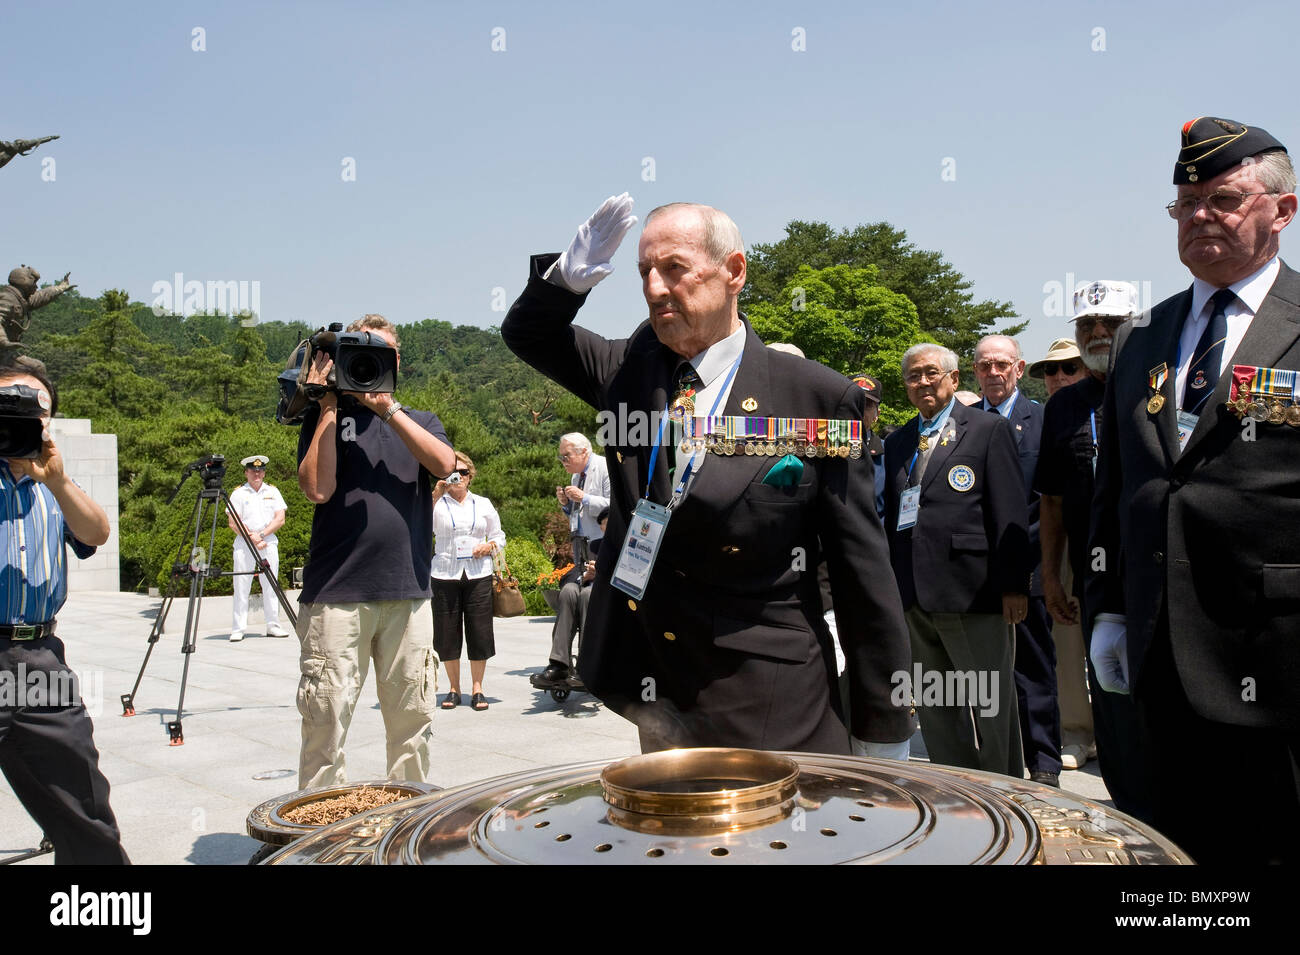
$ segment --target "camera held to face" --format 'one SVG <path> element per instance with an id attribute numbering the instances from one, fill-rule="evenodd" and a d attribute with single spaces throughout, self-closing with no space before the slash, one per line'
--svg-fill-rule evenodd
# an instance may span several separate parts
<path id="1" fill-rule="evenodd" d="M 42 391 L 24 384 L 13 384 L 0 387 L 0 457 L 11 458 L 37 458 L 43 446 L 44 416 L 49 412 L 49 400 L 47 395 L 42 403 Z"/>
<path id="2" fill-rule="evenodd" d="M 320 329 L 296 348 L 285 369 L 278 377 L 281 397 L 277 411 L 277 420 L 284 424 L 300 424 L 309 402 L 318 400 L 328 389 L 340 392 L 389 393 L 395 391 L 397 379 L 397 351 L 383 338 L 370 331 L 344 332 L 342 323 L 332 323 L 329 327 Z M 325 386 L 298 383 L 318 354 L 326 354 L 334 363 Z"/>

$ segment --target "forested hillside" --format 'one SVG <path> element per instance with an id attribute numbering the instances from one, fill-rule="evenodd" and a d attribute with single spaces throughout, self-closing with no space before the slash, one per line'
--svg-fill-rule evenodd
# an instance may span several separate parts
<path id="1" fill-rule="evenodd" d="M 91 418 L 95 431 L 119 435 L 121 586 L 128 591 L 167 585 L 174 561 L 189 558 L 189 526 L 200 482 L 192 477 L 172 503 L 166 503 L 186 465 L 207 453 L 222 453 L 230 466 L 224 485 L 229 493 L 244 480 L 239 460 L 255 452 L 270 457 L 267 480 L 279 487 L 288 504 L 287 524 L 279 534 L 282 580 L 305 562 L 312 508 L 298 490 L 295 470 L 298 428 L 275 423 L 276 377 L 299 341 L 313 330 L 306 325 L 211 314 L 164 315 L 114 289 L 90 299 L 73 290 L 37 312 L 23 344 L 46 363 L 60 389 L 60 411 L 64 416 Z M 974 342 L 1000 319 L 1015 319 L 1007 303 L 974 300 L 967 281 L 937 254 L 914 249 L 904 233 L 881 223 L 837 233 L 825 224 L 793 222 L 781 242 L 753 248 L 744 306 L 764 341 L 795 341 L 809 356 L 842 372 L 869 371 L 885 382 L 884 422 L 902 422 L 911 416 L 897 365 L 904 349 L 920 340 L 936 340 L 956 349 L 963 363 L 963 387 L 976 387 L 968 369 Z M 558 437 L 572 430 L 597 438 L 595 411 L 521 363 L 505 348 L 498 331 L 428 320 L 401 327 L 401 364 L 397 397 L 404 404 L 439 414 L 456 448 L 471 456 L 479 471 L 473 490 L 495 502 L 508 538 L 507 558 L 526 591 L 530 612 L 547 612 L 535 579 L 548 570 L 567 526 L 556 519 L 555 486 L 568 480 L 555 458 Z M 233 536 L 221 520 L 210 560 L 228 569 Z M 207 592 L 229 593 L 230 578 L 213 578 Z M 1041 400 L 1042 384 L 1025 378 L 1021 386 Z"/>

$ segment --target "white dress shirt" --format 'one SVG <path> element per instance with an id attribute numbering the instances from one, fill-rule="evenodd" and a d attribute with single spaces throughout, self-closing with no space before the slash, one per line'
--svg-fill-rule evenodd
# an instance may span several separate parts
<path id="1" fill-rule="evenodd" d="M 431 577 L 444 580 L 460 579 L 463 573 L 470 579 L 478 579 L 493 574 L 492 556 L 456 558 L 456 539 L 463 537 L 471 538 L 475 544 L 494 543 L 503 551 L 507 540 L 502 531 L 498 513 L 488 499 L 472 493 L 467 494 L 463 502 L 456 502 L 450 493 L 444 493 L 434 505 L 435 550 L 431 566 Z"/>
<path id="2" fill-rule="evenodd" d="M 263 482 L 259 491 L 254 491 L 250 485 L 246 483 L 230 494 L 230 503 L 235 512 L 250 533 L 260 533 L 270 522 L 277 512 L 287 510 L 286 504 L 281 494 L 275 486 Z M 277 543 L 277 537 L 273 534 L 262 535 L 267 544 L 273 546 Z M 236 534 L 234 546 L 246 548 L 241 537 Z"/>
<path id="3" fill-rule="evenodd" d="M 743 352 L 746 338 L 743 322 L 736 331 L 692 357 L 690 363 L 701 380 L 693 399 L 695 417 L 708 416 L 716 404 L 716 414 L 723 414 L 736 376 L 728 374 Z M 673 442 L 675 456 L 674 489 L 687 462 L 691 457 L 691 452 L 681 452 L 680 445 L 682 431 L 674 425 L 666 429 L 665 443 Z M 707 452 L 698 452 L 692 472 L 692 478 L 699 472 L 708 456 Z"/>
<path id="4" fill-rule="evenodd" d="M 1221 358 L 1220 377 L 1230 366 L 1234 355 L 1247 332 L 1254 317 L 1280 273 L 1280 260 L 1276 256 L 1257 272 L 1227 287 L 1238 296 L 1225 310 L 1227 325 L 1227 335 Z M 1182 407 L 1187 379 L 1197 346 L 1209 322 L 1212 311 L 1210 300 L 1218 288 L 1197 277 L 1193 282 L 1191 307 L 1185 320 L 1179 342 L 1179 355 L 1176 382 L 1176 407 Z"/>

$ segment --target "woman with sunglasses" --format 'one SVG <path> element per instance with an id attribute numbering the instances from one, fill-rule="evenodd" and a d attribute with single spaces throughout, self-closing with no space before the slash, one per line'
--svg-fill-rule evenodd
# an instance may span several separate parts
<path id="1" fill-rule="evenodd" d="M 477 470 L 467 455 L 456 452 L 456 470 L 433 488 L 435 549 L 431 570 L 435 651 L 446 668 L 450 688 L 440 707 L 452 710 L 461 704 L 460 663 L 463 636 L 470 662 L 471 678 L 471 707 L 478 712 L 489 708 L 482 686 L 487 660 L 495 654 L 493 627 L 493 553 L 504 549 L 506 542 L 497 511 L 488 499 L 469 491 Z"/>

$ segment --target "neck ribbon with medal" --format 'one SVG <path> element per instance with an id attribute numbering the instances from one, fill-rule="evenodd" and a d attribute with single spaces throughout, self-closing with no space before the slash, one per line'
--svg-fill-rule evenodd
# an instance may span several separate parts
<path id="1" fill-rule="evenodd" d="M 1163 362 L 1148 372 L 1148 386 L 1151 392 L 1146 406 L 1149 414 L 1158 416 L 1165 404 L 1165 396 L 1160 392 L 1168 378 L 1169 370 L 1167 363 Z M 1185 447 L 1199 419 L 1199 415 L 1178 408 L 1176 424 L 1180 451 Z M 1187 388 L 1203 388 L 1206 384 L 1202 371 L 1197 370 L 1197 381 L 1188 381 Z M 1199 402 L 1196 407 L 1200 408 Z"/>

